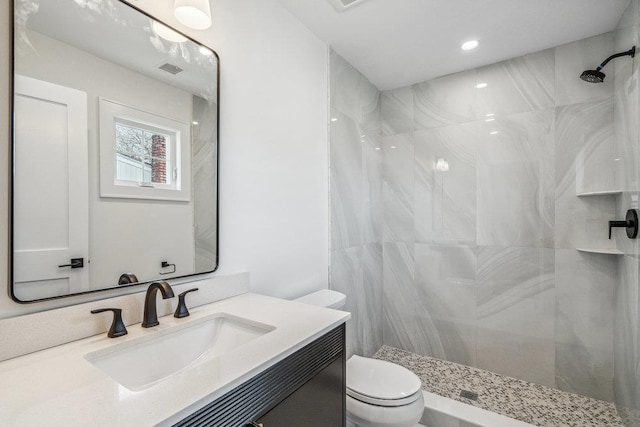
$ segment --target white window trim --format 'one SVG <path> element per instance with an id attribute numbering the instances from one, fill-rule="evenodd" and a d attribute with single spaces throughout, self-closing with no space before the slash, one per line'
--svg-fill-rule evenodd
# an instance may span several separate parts
<path id="1" fill-rule="evenodd" d="M 99 103 L 100 167 L 100 197 L 144 199 L 175 201 L 190 201 L 191 197 L 191 133 L 189 124 L 129 106 L 100 97 Z M 138 123 L 164 130 L 170 134 L 175 135 L 175 140 L 171 142 L 176 145 L 175 156 L 172 160 L 171 170 L 166 172 L 173 174 L 173 167 L 178 169 L 177 179 L 174 188 L 167 188 L 161 185 L 154 187 L 135 185 L 116 180 L 116 174 L 115 123 L 116 119 Z"/>

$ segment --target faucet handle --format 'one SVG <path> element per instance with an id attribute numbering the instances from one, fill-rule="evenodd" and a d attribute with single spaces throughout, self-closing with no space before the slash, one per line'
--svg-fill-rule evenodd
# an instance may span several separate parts
<path id="1" fill-rule="evenodd" d="M 116 308 L 105 308 L 101 309 L 90 310 L 93 315 L 94 314 L 100 313 L 108 311 L 112 311 L 114 315 L 112 324 L 107 334 L 108 338 L 114 338 L 126 335 L 128 333 L 122 319 L 121 312 L 122 314 L 122 309 Z"/>
<path id="2" fill-rule="evenodd" d="M 185 297 L 187 293 L 193 292 L 199 290 L 199 288 L 193 288 L 181 293 L 178 295 L 179 299 L 178 305 L 174 314 L 175 319 L 176 318 L 181 318 L 189 316 L 189 312 L 186 305 L 185 301 Z"/>

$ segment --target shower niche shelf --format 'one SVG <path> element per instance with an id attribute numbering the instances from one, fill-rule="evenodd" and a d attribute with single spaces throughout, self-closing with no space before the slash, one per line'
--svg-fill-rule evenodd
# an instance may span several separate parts
<path id="1" fill-rule="evenodd" d="M 577 251 L 581 252 L 597 254 L 614 255 L 624 255 L 624 252 L 614 248 L 576 248 Z"/>
<path id="2" fill-rule="evenodd" d="M 603 191 L 582 192 L 575 193 L 577 197 L 583 197 L 602 196 L 617 195 L 622 194 L 622 190 L 601 190 Z"/>

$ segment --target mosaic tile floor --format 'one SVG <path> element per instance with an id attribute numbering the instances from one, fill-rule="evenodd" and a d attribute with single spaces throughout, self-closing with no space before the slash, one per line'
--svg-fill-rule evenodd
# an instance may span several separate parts
<path id="1" fill-rule="evenodd" d="M 475 368 L 408 352 L 390 347 L 384 345 L 373 357 L 393 362 L 405 367 L 417 374 L 422 381 L 423 389 L 439 395 L 453 399 L 535 425 L 547 427 L 565 426 L 586 427 L 606 426 L 611 427 L 625 427 L 614 405 L 610 403 L 528 382 Z M 461 390 L 467 390 L 477 393 L 478 399 L 474 401 L 460 397 Z"/>

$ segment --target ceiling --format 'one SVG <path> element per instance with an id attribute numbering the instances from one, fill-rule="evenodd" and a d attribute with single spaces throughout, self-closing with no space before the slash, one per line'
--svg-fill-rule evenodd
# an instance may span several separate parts
<path id="1" fill-rule="evenodd" d="M 48 0 L 36 1 L 38 7 L 33 10 L 29 8 L 31 2 L 23 0 L 17 3 L 17 16 L 26 16 L 26 28 L 52 38 L 101 58 L 191 93 L 207 98 L 215 99 L 217 60 L 214 55 L 203 55 L 199 49 L 200 45 L 190 41 L 183 43 L 172 43 L 160 38 L 152 31 L 150 18 L 121 2 L 95 2 L 95 8 L 84 7 L 82 1 L 57 0 Z M 158 68 L 166 63 L 179 67 L 183 72 L 173 75 Z M 22 46 L 18 44 L 18 51 Z"/>
<path id="2" fill-rule="evenodd" d="M 381 90 L 387 90 L 431 79 L 440 76 L 497 62 L 613 30 L 630 0 L 366 0 L 339 13 L 328 0 L 278 0 L 314 33 L 360 71 Z M 461 44 L 468 39 L 477 39 L 481 43 L 475 50 L 465 52 L 460 49 Z"/>

